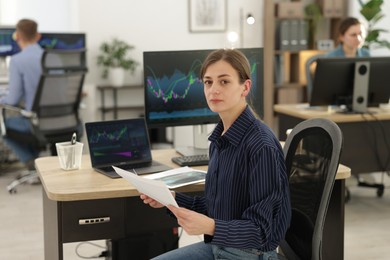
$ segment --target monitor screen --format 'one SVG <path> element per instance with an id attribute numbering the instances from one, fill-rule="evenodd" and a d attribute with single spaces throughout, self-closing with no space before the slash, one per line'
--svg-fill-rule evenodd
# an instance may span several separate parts
<path id="1" fill-rule="evenodd" d="M 145 100 L 145 115 L 148 127 L 192 125 L 213 123 L 217 123 L 219 119 L 218 115 L 209 109 L 204 95 L 202 82 L 199 76 L 200 69 L 203 61 L 212 50 L 191 50 L 187 51 L 166 51 L 144 52 L 143 56 L 144 68 Z M 251 91 L 248 100 L 259 116 L 263 115 L 263 48 L 249 48 L 247 49 L 240 49 L 247 57 L 250 63 L 253 83 Z"/>
<path id="2" fill-rule="evenodd" d="M 10 56 L 19 52 L 21 50 L 20 49 L 17 43 L 13 40 L 12 36 L 15 31 L 15 27 L 0 27 L 0 57 Z"/>
<path id="3" fill-rule="evenodd" d="M 86 35 L 83 33 L 41 33 L 41 37 L 38 43 L 42 48 L 47 49 L 57 49 L 61 50 L 74 49 L 79 49 L 86 48 Z M 0 57 L 10 56 L 15 54 L 19 52 L 20 48 L 16 42 L 12 39 L 12 35 L 15 31 L 15 27 L 0 27 Z"/>
<path id="4" fill-rule="evenodd" d="M 69 50 L 76 49 L 82 49 L 86 47 L 86 35 L 83 33 L 41 33 L 41 37 L 38 43 L 42 48 L 47 49 Z"/>
<path id="5" fill-rule="evenodd" d="M 354 101 L 354 86 L 363 85 L 363 88 L 366 88 L 367 96 L 366 102 L 368 107 L 373 107 L 377 106 L 381 103 L 388 103 L 390 95 L 390 75 L 389 71 L 390 65 L 390 57 L 367 57 L 363 58 L 322 58 L 318 59 L 313 82 L 313 88 L 310 102 L 310 106 L 338 105 L 346 105 L 349 110 L 353 110 L 352 106 L 357 100 Z M 367 72 L 366 84 L 363 84 L 365 80 L 361 76 L 355 83 L 355 64 L 365 62 L 369 64 Z"/>

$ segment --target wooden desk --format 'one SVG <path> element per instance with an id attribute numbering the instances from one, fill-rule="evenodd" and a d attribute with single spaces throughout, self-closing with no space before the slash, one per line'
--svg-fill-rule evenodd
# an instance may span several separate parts
<path id="1" fill-rule="evenodd" d="M 326 118 L 337 123 L 343 133 L 343 151 L 341 157 L 341 163 L 350 167 L 353 174 L 390 170 L 390 164 L 386 165 L 389 153 L 389 148 L 387 145 L 386 135 L 390 132 L 390 111 L 385 111 L 378 108 L 372 108 L 369 110 L 375 114 L 373 116 L 366 114 L 340 114 L 335 112 L 321 111 L 308 109 L 308 104 L 292 104 L 290 105 L 274 105 L 274 111 L 278 114 L 279 126 L 279 140 L 285 140 L 286 136 L 286 130 L 292 128 L 300 122 L 314 117 Z"/>
<path id="2" fill-rule="evenodd" d="M 64 171 L 60 169 L 57 157 L 50 157 L 38 158 L 35 163 L 45 192 L 43 192 L 45 260 L 63 259 L 63 243 L 101 239 L 112 239 L 117 240 L 132 236 L 141 235 L 159 231 L 162 238 L 168 241 L 174 240 L 177 236 L 167 236 L 167 230 L 177 227 L 177 222 L 168 217 L 164 209 L 154 209 L 144 205 L 138 196 L 138 192 L 124 179 L 111 179 L 92 170 L 88 155 L 83 155 L 81 170 L 69 171 Z M 341 244 L 337 244 L 332 248 L 326 248 L 329 252 L 336 251 L 338 247 L 343 247 L 344 227 L 344 178 L 349 177 L 349 167 L 341 166 L 338 171 L 336 184 L 332 197 L 325 228 L 330 235 L 332 241 L 341 241 Z M 172 149 L 167 150 L 154 150 L 152 154 L 154 159 L 173 167 L 178 167 L 169 160 L 178 154 Z M 110 222 L 87 225 L 79 225 L 79 219 L 98 219 L 110 216 Z M 175 189 L 184 192 L 202 192 L 205 184 L 196 184 Z M 206 170 L 207 166 L 193 168 Z M 131 256 L 135 257 L 134 251 Z M 141 256 L 147 258 L 151 256 Z"/>
<path id="3" fill-rule="evenodd" d="M 56 259 L 63 260 L 63 243 L 102 239 L 111 239 L 115 241 L 121 241 L 130 237 L 142 237 L 144 243 L 151 241 L 156 241 L 160 243 L 152 249 L 154 255 L 148 255 L 148 250 L 145 246 L 136 244 L 138 251 L 132 253 L 127 259 L 148 259 L 167 250 L 177 247 L 176 221 L 168 216 L 165 209 L 154 209 L 143 204 L 138 196 L 138 192 L 124 179 L 112 179 L 92 170 L 89 155 L 83 155 L 81 169 L 73 171 L 64 171 L 60 169 L 58 158 L 54 156 L 36 159 L 36 167 L 44 189 L 43 196 L 44 220 L 44 237 L 45 259 L 49 260 Z M 173 167 L 178 167 L 170 161 L 170 157 L 177 156 L 176 152 L 172 150 L 159 150 L 153 151 L 153 158 Z M 180 188 L 176 190 L 186 192 L 202 192 L 204 188 L 203 183 Z M 105 217 L 110 217 L 110 221 L 96 224 L 80 225 L 78 220 L 89 219 L 101 219 Z M 123 259 L 118 256 L 113 256 L 113 259 Z M 193 167 L 199 169 L 205 169 L 208 167 Z M 126 248 L 130 245 L 122 245 Z"/>

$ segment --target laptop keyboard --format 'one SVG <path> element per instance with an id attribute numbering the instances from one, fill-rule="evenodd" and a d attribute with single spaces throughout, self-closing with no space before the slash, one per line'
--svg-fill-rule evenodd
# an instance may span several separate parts
<path id="1" fill-rule="evenodd" d="M 208 165 L 209 159 L 208 154 L 201 154 L 199 155 L 194 155 L 186 156 L 174 157 L 171 159 L 172 161 L 180 166 L 195 166 Z"/>
<path id="2" fill-rule="evenodd" d="M 145 167 L 149 166 L 151 164 L 138 164 L 132 165 L 124 164 L 122 165 L 115 165 L 118 167 L 122 169 L 132 171 L 134 169 Z M 107 166 L 103 167 L 100 167 L 98 168 L 104 171 L 111 172 L 111 171 L 114 172 L 114 168 L 113 170 L 112 166 Z"/>

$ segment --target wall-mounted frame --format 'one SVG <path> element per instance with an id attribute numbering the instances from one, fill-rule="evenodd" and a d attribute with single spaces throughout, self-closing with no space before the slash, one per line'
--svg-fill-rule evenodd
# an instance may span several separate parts
<path id="1" fill-rule="evenodd" d="M 190 32 L 224 32 L 226 29 L 226 15 L 227 7 L 226 0 L 189 0 L 189 28 Z"/>

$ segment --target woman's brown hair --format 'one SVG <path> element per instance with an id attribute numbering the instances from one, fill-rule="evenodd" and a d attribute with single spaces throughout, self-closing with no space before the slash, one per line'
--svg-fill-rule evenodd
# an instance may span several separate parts
<path id="1" fill-rule="evenodd" d="M 239 74 L 240 84 L 244 83 L 246 80 L 251 79 L 250 66 L 249 62 L 244 54 L 240 51 L 236 49 L 220 49 L 212 52 L 207 56 L 202 65 L 200 72 L 200 79 L 203 79 L 205 73 L 208 67 L 213 64 L 221 60 L 223 60 L 230 64 Z"/>

